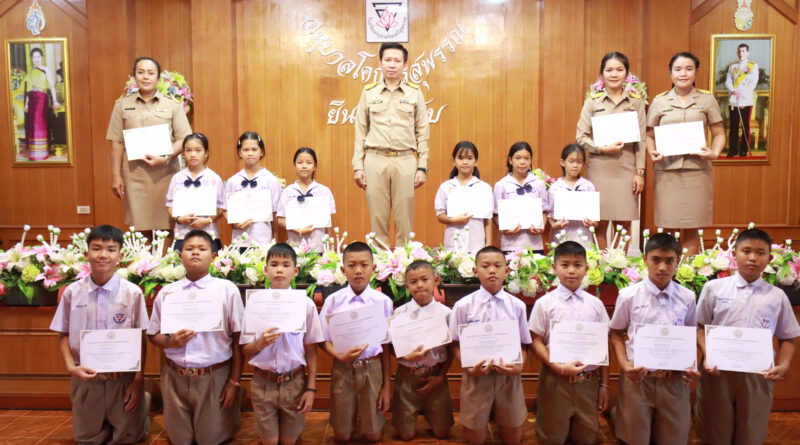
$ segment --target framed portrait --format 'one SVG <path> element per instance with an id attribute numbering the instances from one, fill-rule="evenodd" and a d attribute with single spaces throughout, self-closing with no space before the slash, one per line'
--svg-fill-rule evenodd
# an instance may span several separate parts
<path id="1" fill-rule="evenodd" d="M 734 162 L 748 162 L 765 163 L 769 160 L 771 124 L 770 113 L 772 96 L 774 49 L 774 35 L 756 34 L 724 34 L 711 36 L 711 61 L 712 65 L 710 82 L 712 93 L 719 103 L 726 135 L 726 146 L 717 161 L 725 163 Z"/>
<path id="2" fill-rule="evenodd" d="M 7 72 L 9 83 L 11 139 L 11 147 L 14 167 L 73 165 L 73 150 L 71 124 L 70 86 L 67 38 L 62 38 L 6 39 Z"/>

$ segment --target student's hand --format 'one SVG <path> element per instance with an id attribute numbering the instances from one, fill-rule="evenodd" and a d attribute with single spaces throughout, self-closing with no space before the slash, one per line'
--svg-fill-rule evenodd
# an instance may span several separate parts
<path id="1" fill-rule="evenodd" d="M 239 230 L 246 230 L 250 227 L 251 227 L 253 223 L 252 219 L 248 219 L 245 221 L 240 223 L 236 223 L 232 224 L 232 228 Z"/>
<path id="2" fill-rule="evenodd" d="M 523 368 L 523 363 L 505 363 L 501 357 L 498 363 L 494 365 L 494 370 L 503 375 L 517 375 L 521 373 Z"/>
<path id="3" fill-rule="evenodd" d="M 717 376 L 721 375 L 721 371 L 716 368 L 718 367 L 715 366 L 710 368 L 706 366 L 704 369 L 705 372 L 711 375 Z"/>
<path id="4" fill-rule="evenodd" d="M 196 335 L 196 331 L 186 329 L 182 329 L 169 336 L 168 343 L 167 341 L 168 348 L 178 348 L 183 347 Z"/>
<path id="5" fill-rule="evenodd" d="M 452 224 L 457 225 L 467 224 L 472 217 L 472 215 L 465 213 L 464 214 L 450 218 Z"/>
<path id="6" fill-rule="evenodd" d="M 705 160 L 714 160 L 718 158 L 718 157 L 717 153 L 713 150 L 708 148 L 709 147 L 701 147 L 701 152 L 693 155 Z"/>
<path id="7" fill-rule="evenodd" d="M 119 199 L 123 199 L 125 195 L 125 184 L 122 178 L 119 174 L 114 174 L 112 178 L 112 184 L 111 186 L 113 194 Z"/>
<path id="8" fill-rule="evenodd" d="M 421 186 L 426 182 L 427 178 L 427 173 L 424 172 L 420 170 L 417 170 L 415 174 L 414 183 L 414 188 L 417 188 Z"/>
<path id="9" fill-rule="evenodd" d="M 293 229 L 292 231 L 296 232 L 298 235 L 303 236 L 309 234 L 314 231 L 314 227 L 313 225 L 309 225 L 300 229 Z"/>
<path id="10" fill-rule="evenodd" d="M 256 348 L 260 351 L 266 347 L 271 345 L 275 343 L 282 334 L 283 333 L 278 332 L 278 327 L 272 327 L 262 332 L 262 334 L 256 341 Z"/>
<path id="11" fill-rule="evenodd" d="M 146 154 L 144 158 L 143 157 L 144 162 L 148 164 L 149 166 L 154 167 L 162 165 L 166 163 L 168 159 L 162 156 L 158 156 L 149 154 Z"/>
<path id="12" fill-rule="evenodd" d="M 769 381 L 773 381 L 784 380 L 784 376 L 788 371 L 788 365 L 776 365 L 767 371 L 762 374 L 765 379 Z"/>
<path id="13" fill-rule="evenodd" d="M 182 215 L 176 218 L 176 222 L 179 224 L 186 225 L 190 225 L 196 218 L 195 214 L 190 214 L 188 215 Z"/>
<path id="14" fill-rule="evenodd" d="M 296 408 L 299 414 L 306 414 L 311 411 L 313 407 L 315 394 L 313 391 L 304 391 L 301 397 L 300 402 Z"/>
<path id="15" fill-rule="evenodd" d="M 349 363 L 357 359 L 365 350 L 368 346 L 368 343 L 360 347 L 354 348 L 342 354 L 337 354 L 336 358 L 344 363 Z"/>
<path id="16" fill-rule="evenodd" d="M 598 412 L 601 413 L 605 412 L 608 407 L 608 403 L 609 397 L 608 392 L 608 387 L 601 385 L 599 390 L 598 397 Z"/>
<path id="17" fill-rule="evenodd" d="M 68 369 L 69 374 L 81 380 L 90 380 L 96 376 L 97 372 L 89 368 L 78 365 L 76 365 L 69 368 Z"/>
<path id="18" fill-rule="evenodd" d="M 389 386 L 385 384 L 381 389 L 379 393 L 376 408 L 379 411 L 383 414 L 389 411 L 390 405 L 390 393 Z"/>
<path id="19" fill-rule="evenodd" d="M 621 363 L 621 369 L 624 373 L 626 378 L 634 382 L 640 382 L 643 378 L 646 371 L 645 366 L 634 367 L 632 362 L 628 361 L 623 362 L 625 363 Z"/>
<path id="20" fill-rule="evenodd" d="M 542 228 L 530 227 L 528 230 L 529 233 L 535 235 L 540 235 L 542 234 L 544 229 Z"/>
<path id="21" fill-rule="evenodd" d="M 623 142 L 619 141 L 612 144 L 605 146 L 601 147 L 602 154 L 607 155 L 613 155 L 617 154 L 621 152 L 624 146 Z"/>
<path id="22" fill-rule="evenodd" d="M 189 226 L 196 229 L 201 229 L 210 225 L 213 223 L 213 219 L 210 217 L 194 217 L 190 223 Z"/>
<path id="23" fill-rule="evenodd" d="M 422 377 L 419 379 L 426 383 L 415 391 L 419 394 L 425 396 L 431 393 L 445 381 L 445 377 L 441 375 L 431 375 L 433 376 Z"/>
<path id="24" fill-rule="evenodd" d="M 553 230 L 560 230 L 567 226 L 568 222 L 568 220 L 564 219 L 560 220 L 555 220 L 551 221 L 550 225 Z"/>
<path id="25" fill-rule="evenodd" d="M 633 179 L 632 186 L 632 191 L 634 196 L 638 196 L 640 194 L 644 191 L 645 181 L 643 176 L 636 174 Z"/>
<path id="26" fill-rule="evenodd" d="M 467 369 L 467 374 L 473 377 L 479 377 L 487 375 L 493 370 L 493 360 L 482 360 L 476 364 L 472 367 Z"/>
<path id="27" fill-rule="evenodd" d="M 692 382 L 700 379 L 701 375 L 699 371 L 691 369 L 686 369 L 683 373 L 682 379 L 684 384 L 687 386 L 690 386 Z"/>
<path id="28" fill-rule="evenodd" d="M 599 226 L 599 222 L 598 221 L 594 221 L 587 218 L 584 218 L 583 223 L 584 227 L 588 228 L 591 227 L 597 227 Z"/>
<path id="29" fill-rule="evenodd" d="M 365 190 L 366 190 L 367 186 L 366 177 L 364 170 L 355 170 L 354 173 L 354 179 L 357 186 Z"/>
<path id="30" fill-rule="evenodd" d="M 222 391 L 218 400 L 220 404 L 221 409 L 225 409 L 230 408 L 233 404 L 240 386 L 236 385 L 229 380 L 228 380 L 225 385 Z"/>
<path id="31" fill-rule="evenodd" d="M 23 113 L 28 113 L 28 105 L 29 104 L 25 103 L 23 111 L 25 112 Z"/>
<path id="32" fill-rule="evenodd" d="M 123 412 L 131 412 L 137 408 L 140 402 L 140 397 L 142 393 L 142 386 L 143 378 L 138 374 L 131 382 L 128 386 L 123 400 Z"/>
<path id="33" fill-rule="evenodd" d="M 415 362 L 423 358 L 426 352 L 426 351 L 423 350 L 423 345 L 421 345 L 416 348 L 410 353 L 403 357 L 401 358 L 403 359 L 410 362 Z"/>
<path id="34" fill-rule="evenodd" d="M 662 153 L 655 151 L 650 153 L 651 158 L 653 162 L 658 162 L 664 159 L 664 155 Z"/>
<path id="35" fill-rule="evenodd" d="M 501 233 L 507 235 L 513 235 L 517 233 L 521 230 L 521 226 L 518 224 L 514 229 L 508 230 L 500 230 Z"/>
<path id="36" fill-rule="evenodd" d="M 582 372 L 587 367 L 580 361 L 574 361 L 556 365 L 558 370 L 559 374 L 566 376 L 574 376 Z"/>

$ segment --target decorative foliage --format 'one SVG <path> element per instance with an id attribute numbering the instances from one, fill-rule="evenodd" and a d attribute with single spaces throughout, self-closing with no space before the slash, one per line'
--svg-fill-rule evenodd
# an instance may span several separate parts
<path id="1" fill-rule="evenodd" d="M 181 103 L 187 115 L 191 110 L 191 104 L 194 100 L 194 96 L 185 78 L 182 74 L 172 71 L 162 70 L 155 89 L 165 96 L 173 99 Z M 123 95 L 125 96 L 137 93 L 139 89 L 134 77 L 130 76 L 125 86 L 125 91 Z"/>

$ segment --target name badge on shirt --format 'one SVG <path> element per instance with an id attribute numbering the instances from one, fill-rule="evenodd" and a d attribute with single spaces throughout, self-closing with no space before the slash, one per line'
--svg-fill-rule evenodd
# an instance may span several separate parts
<path id="1" fill-rule="evenodd" d="M 605 108 L 598 108 L 593 111 L 595 112 L 600 112 L 605 111 Z"/>
<path id="2" fill-rule="evenodd" d="M 411 104 L 413 105 L 414 103 L 406 99 L 401 99 L 400 102 L 402 104 Z"/>
<path id="3" fill-rule="evenodd" d="M 667 109 L 662 109 L 662 113 L 666 112 L 670 112 L 675 110 L 672 108 L 665 108 Z"/>
<path id="4" fill-rule="evenodd" d="M 125 111 L 134 111 L 137 109 L 134 107 L 130 107 L 132 108 L 124 108 Z"/>
<path id="5" fill-rule="evenodd" d="M 371 103 L 372 104 L 379 104 L 383 103 L 383 100 L 379 98 L 377 99 L 373 99 Z"/>

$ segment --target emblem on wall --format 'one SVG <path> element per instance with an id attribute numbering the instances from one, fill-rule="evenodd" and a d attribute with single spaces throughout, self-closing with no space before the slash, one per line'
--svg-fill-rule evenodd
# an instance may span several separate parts
<path id="1" fill-rule="evenodd" d="M 34 36 L 38 36 L 44 30 L 46 23 L 44 12 L 38 2 L 38 0 L 33 0 L 26 15 L 26 27 Z"/>
<path id="2" fill-rule="evenodd" d="M 752 0 L 737 0 L 738 6 L 734 14 L 734 23 L 737 30 L 746 31 L 750 29 L 753 23 L 753 19 L 754 15 L 751 7 L 752 3 Z"/>
<path id="3" fill-rule="evenodd" d="M 408 31 L 409 27 L 408 12 L 408 0 L 365 0 L 366 42 L 408 42 Z"/>

